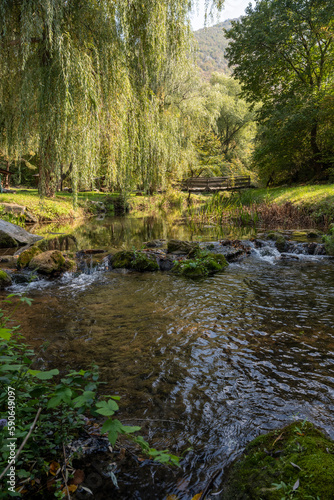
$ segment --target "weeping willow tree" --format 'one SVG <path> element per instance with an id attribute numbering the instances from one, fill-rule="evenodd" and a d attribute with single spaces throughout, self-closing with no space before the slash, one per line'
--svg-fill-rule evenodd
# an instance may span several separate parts
<path id="1" fill-rule="evenodd" d="M 182 113 L 175 105 L 165 105 L 166 87 L 166 66 L 172 71 L 187 59 L 185 55 L 191 53 L 191 39 L 188 16 L 193 4 L 191 0 L 58 0 L 0 0 L 0 152 L 8 157 L 19 159 L 28 151 L 34 151 L 38 159 L 40 194 L 53 196 L 63 172 L 70 169 L 75 193 L 78 185 L 90 186 L 102 165 L 109 181 L 123 190 L 131 189 L 139 181 L 147 190 L 164 184 L 169 174 L 179 168 L 179 160 L 187 146 L 184 141 L 186 122 Z M 222 0 L 211 1 L 211 7 L 221 8 Z"/>

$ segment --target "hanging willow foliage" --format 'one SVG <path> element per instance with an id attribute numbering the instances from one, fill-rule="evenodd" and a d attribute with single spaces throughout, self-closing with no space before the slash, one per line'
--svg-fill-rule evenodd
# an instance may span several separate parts
<path id="1" fill-rule="evenodd" d="M 183 71 L 191 71 L 192 39 L 187 18 L 194 2 L 187 0 L 0 0 L 0 153 L 18 159 L 29 150 L 37 153 L 40 181 L 39 186 L 41 195 L 53 195 L 58 186 L 61 173 L 71 168 L 74 191 L 80 185 L 86 187 L 92 186 L 95 177 L 103 171 L 112 185 L 126 191 L 139 184 L 147 191 L 165 184 L 168 177 L 181 171 L 191 153 L 191 145 L 188 122 L 181 104 L 173 100 L 173 81 L 186 82 L 188 77 Z M 223 1 L 217 0 L 211 3 L 220 8 Z"/>

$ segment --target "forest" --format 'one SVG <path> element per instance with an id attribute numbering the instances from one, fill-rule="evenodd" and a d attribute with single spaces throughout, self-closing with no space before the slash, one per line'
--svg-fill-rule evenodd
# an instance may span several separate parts
<path id="1" fill-rule="evenodd" d="M 190 2 L 178 0 L 167 2 L 107 2 L 54 2 L 1 2 L 0 141 L 1 165 L 14 173 L 16 184 L 32 183 L 37 178 L 41 195 L 52 196 L 64 180 L 75 192 L 96 187 L 96 179 L 103 177 L 109 190 L 126 193 L 135 190 L 152 193 L 191 175 L 234 175 L 250 173 L 254 181 L 269 185 L 333 178 L 333 7 L 329 1 L 260 1 L 224 33 L 229 43 L 225 51 L 233 76 L 212 73 L 209 81 L 202 80 L 196 64 L 198 49 L 189 25 Z M 210 8 L 220 8 L 221 1 Z"/>

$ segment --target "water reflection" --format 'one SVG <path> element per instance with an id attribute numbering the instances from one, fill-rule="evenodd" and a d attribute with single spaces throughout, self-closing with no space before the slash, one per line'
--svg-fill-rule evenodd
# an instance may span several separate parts
<path id="1" fill-rule="evenodd" d="M 201 241 L 217 240 L 223 238 L 230 238 L 249 237 L 255 233 L 253 228 L 236 228 L 230 225 L 222 226 L 198 225 L 190 225 L 183 221 L 161 217 L 152 217 L 136 218 L 130 217 L 115 217 L 99 220 L 95 218 L 72 227 L 68 226 L 36 226 L 30 231 L 44 236 L 45 240 L 41 244 L 45 249 L 48 244 L 51 249 L 58 249 L 71 251 L 75 248 L 77 250 L 92 248 L 108 249 L 113 248 L 140 248 L 145 241 L 162 238 L 167 239 L 175 238 L 179 239 Z"/>

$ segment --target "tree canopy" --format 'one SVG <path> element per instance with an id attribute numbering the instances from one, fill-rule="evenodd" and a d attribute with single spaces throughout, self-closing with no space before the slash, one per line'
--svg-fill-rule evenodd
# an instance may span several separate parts
<path id="1" fill-rule="evenodd" d="M 329 140 L 330 129 L 329 116 L 325 111 L 325 103 L 332 102 L 334 83 L 333 65 L 334 61 L 334 4 L 327 0 L 258 0 L 254 8 L 249 6 L 244 17 L 240 21 L 232 23 L 232 29 L 226 32 L 231 41 L 226 53 L 235 76 L 241 81 L 243 94 L 250 103 L 261 102 L 262 106 L 258 116 L 261 124 L 256 158 L 266 172 L 268 179 L 282 172 L 296 180 L 301 173 L 308 176 L 325 174 L 334 163 L 334 152 Z"/>
<path id="2" fill-rule="evenodd" d="M 71 169 L 74 188 L 80 183 L 89 187 L 96 175 L 103 173 L 122 190 L 130 189 L 137 182 L 147 189 L 164 183 L 167 175 L 181 168 L 180 157 L 185 157 L 190 146 L 187 137 L 188 122 L 173 96 L 166 100 L 166 96 L 178 79 L 177 88 L 185 84 L 188 77 L 183 70 L 192 68 L 192 39 L 189 27 L 189 14 L 194 2 L 187 0 L 133 0 L 129 1 L 93 0 L 26 0 L 9 0 L 0 2 L 0 151 L 11 158 L 19 158 L 28 151 L 34 151 L 40 174 L 40 189 L 43 194 L 53 195 L 62 171 Z M 213 0 L 210 8 L 221 8 L 223 0 Z"/>

